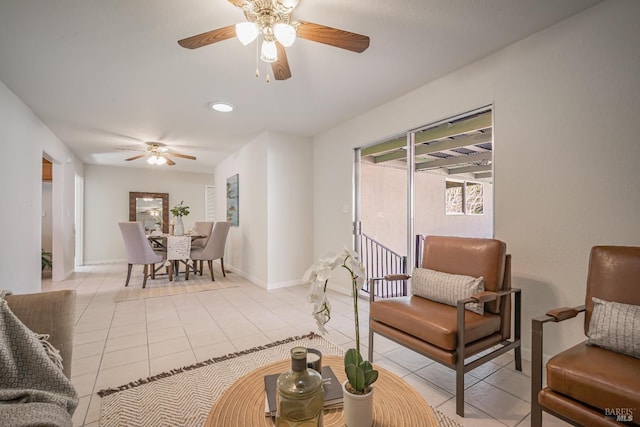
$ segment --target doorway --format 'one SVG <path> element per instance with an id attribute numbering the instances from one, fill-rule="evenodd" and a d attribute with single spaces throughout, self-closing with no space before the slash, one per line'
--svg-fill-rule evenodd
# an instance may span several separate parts
<path id="1" fill-rule="evenodd" d="M 50 278 L 52 274 L 53 233 L 52 198 L 53 193 L 52 184 L 53 177 L 52 174 L 52 162 L 42 156 L 42 190 L 41 194 L 42 202 L 41 225 L 41 253 L 42 259 L 41 268 L 42 278 Z"/>
<path id="2" fill-rule="evenodd" d="M 355 150 L 354 198 L 355 202 L 354 234 L 356 245 L 369 277 L 410 272 L 421 258 L 421 236 L 438 235 L 473 237 L 493 237 L 493 123 L 492 106 L 486 106 L 475 110 L 412 130 Z M 406 284 L 396 283 L 394 289 L 379 292 L 406 293 Z"/>

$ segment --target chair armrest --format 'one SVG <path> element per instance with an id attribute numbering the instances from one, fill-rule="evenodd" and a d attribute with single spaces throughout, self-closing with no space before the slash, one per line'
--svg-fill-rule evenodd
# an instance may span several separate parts
<path id="1" fill-rule="evenodd" d="M 407 280 L 412 277 L 410 275 L 402 274 L 392 274 L 390 275 L 385 275 L 383 279 L 387 281 L 392 281 Z"/>
<path id="2" fill-rule="evenodd" d="M 575 308 L 567 307 L 561 307 L 553 309 L 547 311 L 546 315 L 552 317 L 554 322 L 560 322 L 577 316 L 581 312 L 585 311 L 585 305 L 574 307 Z"/>
<path id="3" fill-rule="evenodd" d="M 67 377 L 71 378 L 71 368 L 75 314 L 75 308 L 76 290 L 61 290 L 32 294 L 10 295 L 4 297 L 10 309 L 28 328 L 37 333 L 50 335 L 49 341 L 55 348 L 59 350 L 63 360 L 64 372 Z"/>
<path id="4" fill-rule="evenodd" d="M 483 304 L 487 302 L 493 301 L 498 298 L 497 297 L 497 293 L 496 292 L 488 291 L 483 291 L 485 292 L 480 292 L 475 294 L 470 297 L 473 301 L 478 303 Z"/>
<path id="5" fill-rule="evenodd" d="M 369 279 L 369 295 L 370 293 L 369 299 L 370 303 L 374 301 L 374 291 L 373 293 L 374 285 L 373 287 L 375 281 L 384 281 L 382 280 L 390 281 L 408 280 L 412 277 L 410 275 L 402 274 L 390 274 L 392 275 L 387 275 L 383 277 L 377 277 Z"/>
<path id="6" fill-rule="evenodd" d="M 495 300 L 499 297 L 509 295 L 513 293 L 520 293 L 522 289 L 516 288 L 512 288 L 496 292 L 490 291 L 485 291 L 474 294 L 470 297 L 466 299 L 459 301 L 465 303 L 482 303 L 490 302 Z"/>

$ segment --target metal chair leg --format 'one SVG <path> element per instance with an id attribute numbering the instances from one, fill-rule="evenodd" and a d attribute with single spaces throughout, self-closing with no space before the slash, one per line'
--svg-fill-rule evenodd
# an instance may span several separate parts
<path id="1" fill-rule="evenodd" d="M 464 417 L 464 358 L 461 362 L 457 362 L 456 371 L 456 414 L 459 416 Z M 460 358 L 460 356 L 457 357 Z"/>

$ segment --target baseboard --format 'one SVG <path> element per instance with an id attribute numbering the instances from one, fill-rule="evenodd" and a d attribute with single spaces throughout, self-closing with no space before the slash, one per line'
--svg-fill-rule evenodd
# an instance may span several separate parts
<path id="1" fill-rule="evenodd" d="M 297 286 L 305 284 L 303 283 L 305 282 L 301 279 L 297 279 L 299 280 L 286 281 L 273 283 L 268 283 L 267 285 L 267 289 L 270 290 L 278 289 Z"/>
<path id="2" fill-rule="evenodd" d="M 269 290 L 281 289 L 284 288 L 298 286 L 304 284 L 304 281 L 301 279 L 271 283 L 269 283 L 250 275 L 234 267 L 225 264 L 226 270 L 230 271 L 248 280 L 252 283 L 264 289 Z"/>
<path id="3" fill-rule="evenodd" d="M 127 259 L 100 259 L 98 260 L 94 260 L 84 261 L 83 266 L 94 265 L 116 264 L 121 263 L 127 263 Z"/>
<path id="4" fill-rule="evenodd" d="M 239 276 L 264 289 L 268 289 L 267 284 L 267 283 L 240 270 L 234 267 L 227 264 L 225 264 L 225 270 L 229 271 Z"/>

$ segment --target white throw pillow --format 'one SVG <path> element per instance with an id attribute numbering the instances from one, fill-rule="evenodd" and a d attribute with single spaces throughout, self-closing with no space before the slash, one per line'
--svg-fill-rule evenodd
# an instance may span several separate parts
<path id="1" fill-rule="evenodd" d="M 588 337 L 587 344 L 601 347 L 613 351 L 637 358 L 640 358 L 640 306 L 626 304 L 606 301 L 593 297 L 592 300 L 594 305 L 589 325 Z"/>
<path id="2" fill-rule="evenodd" d="M 484 291 L 484 284 L 483 277 L 474 278 L 470 276 L 451 274 L 428 269 L 418 268 L 413 272 L 411 290 L 412 294 L 431 300 L 456 307 L 458 300 L 465 299 L 477 293 Z M 482 315 L 484 314 L 484 304 L 474 303 L 465 304 L 466 309 Z"/>

